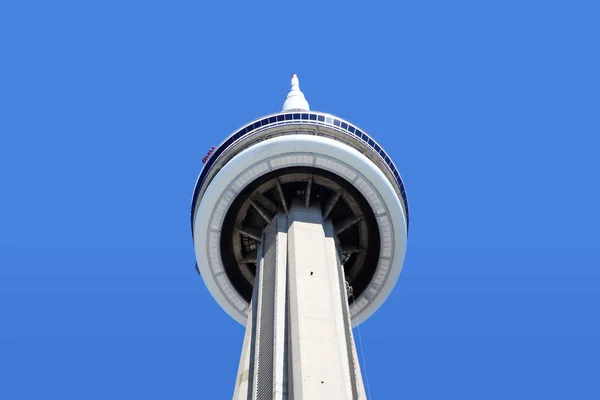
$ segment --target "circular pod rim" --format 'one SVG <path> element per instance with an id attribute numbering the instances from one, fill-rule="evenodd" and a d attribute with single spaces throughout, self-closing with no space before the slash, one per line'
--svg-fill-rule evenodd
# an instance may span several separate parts
<path id="1" fill-rule="evenodd" d="M 252 193 L 261 187 L 265 188 L 276 176 L 308 176 L 315 180 L 316 187 L 325 191 L 334 189 L 336 185 L 345 187 L 348 198 L 344 204 L 355 204 L 353 214 L 360 208 L 360 215 L 372 223 L 368 226 L 362 223 L 363 234 L 369 231 L 370 257 L 362 260 L 365 268 L 370 269 L 370 275 L 362 278 L 362 286 L 349 306 L 353 325 L 358 325 L 372 315 L 391 293 L 401 271 L 405 253 L 408 230 L 408 205 L 404 185 L 396 168 L 382 148 L 362 131 L 347 122 L 327 114 L 311 113 L 282 113 L 269 116 L 247 125 L 227 138 L 215 151 L 204 167 L 197 182 L 192 203 L 192 229 L 198 269 L 213 297 L 232 318 L 245 326 L 249 307 L 248 292 L 242 289 L 226 268 L 231 262 L 222 251 L 222 236 L 232 236 L 231 220 L 242 215 L 239 211 L 232 218 L 230 210 L 242 194 Z M 245 271 L 247 280 L 252 281 L 252 271 Z"/>

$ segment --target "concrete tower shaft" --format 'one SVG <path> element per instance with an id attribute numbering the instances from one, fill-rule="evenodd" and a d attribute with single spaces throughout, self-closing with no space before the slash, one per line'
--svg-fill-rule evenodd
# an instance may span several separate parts
<path id="1" fill-rule="evenodd" d="M 340 261 L 340 250 L 333 225 L 330 220 L 324 220 L 320 207 L 308 207 L 301 201 L 292 204 L 288 214 L 279 213 L 264 230 L 259 251 L 256 279 L 237 378 L 234 399 L 366 399 L 352 333 L 344 274 Z"/>

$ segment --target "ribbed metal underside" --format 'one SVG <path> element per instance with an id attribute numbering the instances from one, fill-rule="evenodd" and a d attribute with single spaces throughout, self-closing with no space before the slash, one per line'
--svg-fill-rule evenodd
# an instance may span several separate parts
<path id="1" fill-rule="evenodd" d="M 324 219 L 332 221 L 342 256 L 341 260 L 347 280 L 354 287 L 354 298 L 358 298 L 373 277 L 380 250 L 380 238 L 376 219 L 367 201 L 353 185 L 336 175 L 318 168 L 298 167 L 278 170 L 265 175 L 248 185 L 230 207 L 226 215 L 221 233 L 221 254 L 226 273 L 230 281 L 236 289 L 246 300 L 250 301 L 256 271 L 257 251 L 262 231 L 278 212 L 286 215 L 293 201 L 320 207 Z"/>

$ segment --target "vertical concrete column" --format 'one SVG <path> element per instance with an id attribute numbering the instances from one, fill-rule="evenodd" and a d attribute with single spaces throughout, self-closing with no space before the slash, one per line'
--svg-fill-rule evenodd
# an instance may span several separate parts
<path id="1" fill-rule="evenodd" d="M 305 208 L 295 203 L 291 208 L 288 220 L 288 267 L 290 338 L 292 363 L 293 391 L 293 399 L 350 399 L 355 398 L 352 393 L 349 360 L 346 343 L 337 262 L 337 253 L 333 235 L 326 235 L 320 208 Z"/>
<path id="2" fill-rule="evenodd" d="M 251 301 L 243 344 L 233 397 L 234 400 L 248 400 L 251 387 L 250 383 L 253 381 L 253 372 L 255 360 L 254 350 L 255 338 L 255 328 L 256 302 L 254 299 L 258 290 L 258 286 L 255 285 L 253 293 L 253 300 Z"/>
<path id="3" fill-rule="evenodd" d="M 259 248 L 256 276 L 233 400 L 304 400 L 333 400 L 366 399 L 353 338 L 343 269 L 340 260 L 333 227 L 330 221 L 323 221 L 320 208 L 307 208 L 302 203 L 292 205 L 287 216 L 279 213 L 264 230 Z"/>
<path id="4" fill-rule="evenodd" d="M 344 341 L 346 348 L 345 354 L 348 358 L 348 363 L 350 375 L 352 395 L 352 399 L 366 400 L 367 399 L 362 377 L 354 339 L 352 331 L 352 325 L 349 307 L 344 270 L 340 258 L 337 254 L 332 254 L 330 249 L 329 253 L 332 260 L 332 264 L 336 265 L 337 272 L 336 276 L 339 290 L 341 311 L 342 320 L 340 326 L 343 326 Z M 326 237 L 331 238 L 335 237 L 333 223 L 329 220 L 324 222 L 324 228 Z"/>
<path id="5" fill-rule="evenodd" d="M 273 266 L 275 273 L 274 302 L 274 338 L 273 342 L 274 352 L 273 381 L 274 379 L 272 399 L 279 400 L 288 400 L 288 394 L 287 344 L 288 340 L 287 313 L 287 235 L 287 216 L 282 214 L 278 214 L 273 222 L 277 224 L 274 264 Z"/>
<path id="6" fill-rule="evenodd" d="M 261 243 L 258 250 L 257 270 L 240 363 L 234 396 L 234 400 L 287 400 L 287 369 L 286 365 L 287 331 L 286 323 L 287 259 L 287 219 L 285 215 L 278 215 L 263 231 Z"/>

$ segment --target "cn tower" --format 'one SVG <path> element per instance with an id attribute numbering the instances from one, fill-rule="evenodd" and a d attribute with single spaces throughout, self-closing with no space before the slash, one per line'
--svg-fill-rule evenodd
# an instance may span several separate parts
<path id="1" fill-rule="evenodd" d="M 352 328 L 368 319 L 384 302 L 391 292 L 400 274 L 405 256 L 409 221 L 408 205 L 404 184 L 391 158 L 371 136 L 351 123 L 330 114 L 312 111 L 299 86 L 298 76 L 293 75 L 290 90 L 280 112 L 253 121 L 232 134 L 207 154 L 193 193 L 191 219 L 197 267 L 209 291 L 224 311 L 246 328 L 233 396 L 235 400 L 258 399 L 329 400 L 366 399 Z"/>

